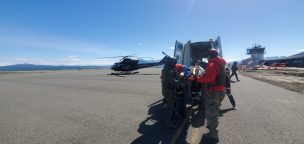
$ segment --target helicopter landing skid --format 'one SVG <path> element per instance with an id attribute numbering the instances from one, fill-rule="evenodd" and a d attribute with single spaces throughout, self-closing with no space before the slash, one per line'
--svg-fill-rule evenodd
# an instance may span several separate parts
<path id="1" fill-rule="evenodd" d="M 111 75 L 127 75 L 138 74 L 140 72 L 136 71 L 138 72 L 132 72 L 129 71 L 125 72 L 119 72 L 109 74 Z"/>

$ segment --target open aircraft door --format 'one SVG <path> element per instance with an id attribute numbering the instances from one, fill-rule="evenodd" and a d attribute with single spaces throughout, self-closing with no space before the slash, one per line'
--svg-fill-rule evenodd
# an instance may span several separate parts
<path id="1" fill-rule="evenodd" d="M 190 42 L 189 40 L 186 45 L 185 43 L 184 49 L 182 54 L 183 56 L 182 64 L 187 66 L 188 67 L 192 66 L 191 64 L 193 63 L 193 59 L 192 58 L 191 59 L 192 55 L 191 49 Z"/>
<path id="2" fill-rule="evenodd" d="M 216 48 L 219 53 L 220 57 L 223 57 L 221 43 L 219 35 L 214 42 L 213 48 L 214 46 L 215 50 Z"/>
<path id="3" fill-rule="evenodd" d="M 175 42 L 174 57 L 174 58 L 178 61 L 176 62 L 181 64 L 183 59 L 183 54 L 182 56 L 183 50 L 183 43 L 182 43 L 178 41 Z"/>

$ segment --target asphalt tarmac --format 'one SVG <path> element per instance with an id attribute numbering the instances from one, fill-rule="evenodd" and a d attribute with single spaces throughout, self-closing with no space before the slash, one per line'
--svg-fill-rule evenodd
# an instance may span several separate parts
<path id="1" fill-rule="evenodd" d="M 0 144 L 96 144 L 157 143 L 209 143 L 202 138 L 203 134 L 208 132 L 198 114 L 194 112 L 188 119 L 178 121 L 180 125 L 179 129 L 166 129 L 163 125 L 163 111 L 160 76 L 161 69 L 157 68 L 142 69 L 139 74 L 119 76 L 107 75 L 112 72 L 108 70 L 55 71 L 51 71 L 40 73 L 26 73 L 7 75 L 0 75 Z M 232 92 L 237 103 L 236 110 L 232 109 L 227 97 L 223 101 L 219 127 L 220 143 L 227 144 L 300 144 L 304 142 L 304 95 L 300 94 L 249 78 L 240 76 L 241 81 L 232 84 Z"/>

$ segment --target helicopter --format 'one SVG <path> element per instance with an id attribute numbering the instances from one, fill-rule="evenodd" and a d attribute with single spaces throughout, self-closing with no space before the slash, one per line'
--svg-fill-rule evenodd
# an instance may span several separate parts
<path id="1" fill-rule="evenodd" d="M 133 55 L 128 55 L 124 56 L 120 56 L 110 57 L 105 57 L 101 59 L 108 58 L 117 58 L 121 57 L 121 59 L 117 62 L 114 63 L 112 67 L 111 65 L 111 70 L 115 71 L 115 73 L 110 73 L 115 75 L 124 74 L 130 74 L 139 73 L 137 72 L 131 72 L 140 69 L 151 67 L 155 66 L 162 65 L 165 58 L 166 60 L 167 56 L 167 55 L 161 60 L 159 62 L 145 63 L 139 63 L 139 60 L 137 59 L 131 59 L 131 57 L 136 57 Z M 138 57 L 141 58 L 147 58 L 154 59 L 156 58 L 146 57 Z"/>

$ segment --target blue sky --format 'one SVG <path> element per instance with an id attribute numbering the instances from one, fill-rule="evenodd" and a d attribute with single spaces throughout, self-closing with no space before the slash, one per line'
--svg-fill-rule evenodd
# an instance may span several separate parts
<path id="1" fill-rule="evenodd" d="M 116 59 L 93 59 L 102 57 L 133 54 L 158 58 L 162 57 L 161 50 L 173 56 L 173 47 L 176 39 L 182 42 L 193 41 L 203 41 L 221 36 L 224 58 L 229 61 L 248 57 L 245 53 L 245 49 L 256 43 L 266 46 L 267 56 L 287 56 L 304 51 L 304 1 L 300 0 L 85 0 L 0 0 L 0 65 L 6 65 L 18 63 L 26 63 L 60 65 L 102 65 L 111 64 Z"/>

